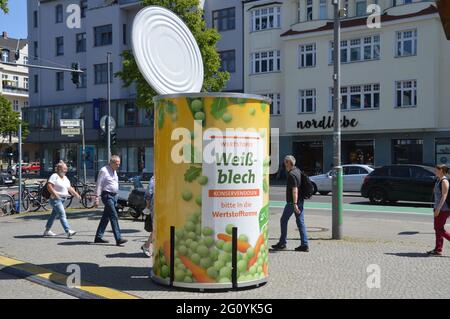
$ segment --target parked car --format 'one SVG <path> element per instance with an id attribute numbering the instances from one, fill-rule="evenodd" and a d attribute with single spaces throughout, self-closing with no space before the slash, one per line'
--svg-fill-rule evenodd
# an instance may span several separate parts
<path id="1" fill-rule="evenodd" d="M 372 204 L 383 204 L 387 202 L 394 203 L 398 201 L 433 202 L 433 189 L 435 182 L 434 168 L 429 166 L 415 165 L 390 165 L 377 168 L 365 178 L 361 190 L 361 196 L 369 199 Z"/>
<path id="2" fill-rule="evenodd" d="M 26 173 L 38 173 L 40 170 L 40 163 L 38 162 L 32 162 L 27 165 L 22 166 L 22 171 Z"/>
<path id="3" fill-rule="evenodd" d="M 10 186 L 14 185 L 16 181 L 15 177 L 10 174 L 6 172 L 1 172 L 0 175 L 0 185 L 9 186 Z"/>
<path id="4" fill-rule="evenodd" d="M 343 192 L 360 192 L 362 183 L 364 179 L 369 173 L 373 171 L 373 167 L 369 165 L 355 164 L 350 164 L 346 165 L 343 165 Z M 311 176 L 310 179 L 313 185 L 314 189 L 314 194 L 318 192 L 318 193 L 322 195 L 326 195 L 332 191 L 332 169 L 328 173 L 314 176 Z"/>

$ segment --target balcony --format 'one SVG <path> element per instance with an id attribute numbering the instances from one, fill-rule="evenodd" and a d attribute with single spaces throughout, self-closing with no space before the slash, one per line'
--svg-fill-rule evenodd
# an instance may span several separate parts
<path id="1" fill-rule="evenodd" d="M 2 93 L 8 93 L 20 95 L 28 96 L 28 93 L 29 89 L 24 87 L 21 87 L 14 83 L 7 81 L 3 81 Z"/>

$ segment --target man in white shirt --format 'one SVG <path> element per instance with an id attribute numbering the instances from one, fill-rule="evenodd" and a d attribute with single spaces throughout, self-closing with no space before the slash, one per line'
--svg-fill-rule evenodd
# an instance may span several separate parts
<path id="1" fill-rule="evenodd" d="M 99 199 L 100 197 L 104 205 L 104 211 L 97 230 L 94 242 L 97 243 L 108 243 L 108 241 L 104 240 L 103 236 L 109 221 L 110 221 L 117 246 L 120 246 L 128 241 L 122 238 L 118 220 L 118 214 L 116 208 L 119 187 L 117 171 L 120 166 L 120 157 L 114 154 L 111 158 L 109 165 L 104 166 L 100 171 L 98 176 L 96 190 L 96 207 L 99 203 Z"/>

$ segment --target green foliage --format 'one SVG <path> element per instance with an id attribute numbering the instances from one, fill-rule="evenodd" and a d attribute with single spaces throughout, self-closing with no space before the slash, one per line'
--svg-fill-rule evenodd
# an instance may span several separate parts
<path id="1" fill-rule="evenodd" d="M 5 137 L 16 135 L 18 132 L 20 122 L 19 117 L 19 113 L 14 111 L 11 104 L 7 99 L 0 95 L 0 135 L 3 135 Z M 28 134 L 28 128 L 27 124 L 22 121 L 23 125 L 22 126 L 22 137 L 23 141 Z"/>
<path id="2" fill-rule="evenodd" d="M 219 69 L 221 64 L 220 57 L 216 50 L 216 44 L 220 38 L 219 33 L 214 29 L 208 29 L 203 18 L 203 10 L 199 8 L 199 0 L 143 0 L 143 6 L 155 5 L 164 7 L 172 11 L 180 17 L 186 24 L 194 36 L 198 44 L 203 59 L 204 71 L 204 81 L 202 91 L 216 92 L 221 91 L 226 84 L 229 78 L 229 72 L 220 72 Z M 131 50 L 122 52 L 123 63 L 121 71 L 116 73 L 116 76 L 120 77 L 124 83 L 124 86 L 127 87 L 135 83 L 137 92 L 136 104 L 140 107 L 153 109 L 153 97 L 157 94 L 149 85 L 141 74 L 139 70 Z"/>
<path id="3" fill-rule="evenodd" d="M 7 4 L 8 0 L 0 0 L 0 11 L 1 9 L 4 13 L 8 13 L 8 9 Z"/>

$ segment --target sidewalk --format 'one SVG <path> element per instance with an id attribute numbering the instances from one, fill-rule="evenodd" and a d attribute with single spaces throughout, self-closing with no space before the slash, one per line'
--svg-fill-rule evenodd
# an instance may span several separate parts
<path id="1" fill-rule="evenodd" d="M 82 280 L 129 293 L 144 298 L 237 298 L 241 299 L 278 298 L 447 298 L 450 292 L 448 274 L 450 255 L 442 257 L 427 257 L 424 252 L 434 247 L 434 235 L 431 218 L 427 216 L 403 216 L 393 218 L 349 213 L 345 215 L 345 239 L 341 241 L 330 241 L 331 216 L 328 210 L 306 211 L 306 219 L 311 239 L 311 253 L 299 253 L 292 250 L 298 245 L 298 234 L 293 220 L 289 223 L 288 250 L 270 253 L 270 282 L 261 288 L 236 292 L 206 293 L 179 291 L 156 285 L 148 278 L 152 260 L 143 257 L 140 247 L 148 235 L 143 230 L 143 223 L 130 220 L 121 220 L 124 237 L 129 240 L 125 247 L 91 244 L 100 216 L 100 211 L 90 211 L 68 212 L 70 224 L 79 232 L 71 241 L 62 236 L 45 240 L 41 236 L 47 215 L 42 213 L 0 218 L 0 255 L 18 259 L 65 274 L 68 265 L 78 264 L 82 271 Z M 378 265 L 381 270 L 381 289 L 369 289 L 366 284 L 368 276 L 367 267 L 372 264 Z M 280 208 L 272 208 L 269 227 L 271 244 L 276 243 L 279 231 Z M 4 298 L 12 279 L 0 278 L 0 298 Z M 60 224 L 55 223 L 54 231 L 62 233 Z M 113 242 L 112 234 L 108 232 L 106 237 Z"/>

